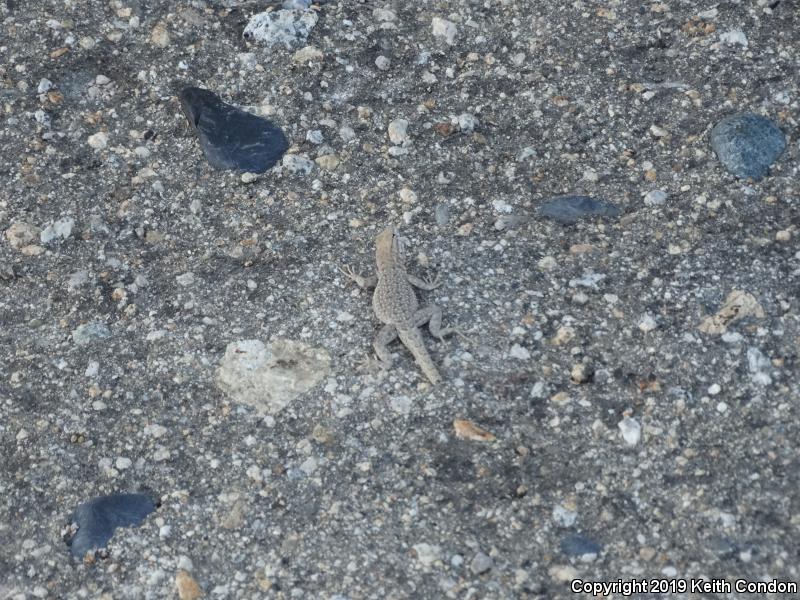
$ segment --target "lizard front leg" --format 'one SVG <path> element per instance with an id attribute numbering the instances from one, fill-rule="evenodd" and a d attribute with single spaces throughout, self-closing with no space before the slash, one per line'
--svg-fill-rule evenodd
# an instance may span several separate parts
<path id="1" fill-rule="evenodd" d="M 353 268 L 348 265 L 344 267 L 338 267 L 339 271 L 352 280 L 361 288 L 374 288 L 377 284 L 377 275 L 365 277 L 356 272 Z"/>
<path id="2" fill-rule="evenodd" d="M 432 278 L 423 279 L 410 274 L 408 274 L 407 279 L 409 283 L 418 288 L 424 290 L 432 290 L 442 285 L 442 283 L 438 274 Z"/>

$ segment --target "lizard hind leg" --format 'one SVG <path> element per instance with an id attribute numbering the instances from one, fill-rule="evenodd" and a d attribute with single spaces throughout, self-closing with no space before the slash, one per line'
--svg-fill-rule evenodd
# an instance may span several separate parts
<path id="1" fill-rule="evenodd" d="M 452 327 L 442 328 L 442 310 L 437 306 L 432 304 L 419 309 L 415 314 L 415 318 L 414 322 L 416 327 L 422 327 L 426 322 L 432 336 L 445 343 L 445 336 L 452 334 L 464 335 L 457 329 Z"/>

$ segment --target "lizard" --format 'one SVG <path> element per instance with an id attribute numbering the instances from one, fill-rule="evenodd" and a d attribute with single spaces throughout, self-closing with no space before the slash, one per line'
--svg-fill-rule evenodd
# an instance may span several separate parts
<path id="1" fill-rule="evenodd" d="M 432 280 L 424 280 L 406 272 L 404 246 L 397 227 L 389 225 L 375 239 L 376 274 L 368 277 L 362 276 L 349 267 L 339 269 L 362 289 L 374 288 L 372 304 L 374 313 L 383 325 L 372 344 L 380 365 L 386 369 L 390 368 L 393 360 L 387 346 L 398 337 L 412 354 L 424 374 L 433 385 L 441 382 L 441 377 L 426 348 L 419 328 L 427 324 L 432 335 L 442 341 L 447 334 L 460 333 L 456 328 L 441 328 L 442 310 L 433 304 L 420 308 L 412 286 L 425 290 L 432 290 L 440 286 L 441 282 L 438 276 Z"/>

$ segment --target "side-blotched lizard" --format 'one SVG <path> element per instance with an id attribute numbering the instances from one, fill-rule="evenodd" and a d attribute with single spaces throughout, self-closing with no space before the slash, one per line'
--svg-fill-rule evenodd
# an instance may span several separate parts
<path id="1" fill-rule="evenodd" d="M 404 249 L 397 228 L 389 225 L 376 238 L 376 252 L 377 274 L 366 278 L 347 267 L 340 270 L 363 288 L 375 288 L 372 305 L 375 314 L 384 325 L 376 336 L 373 346 L 379 360 L 386 369 L 392 365 L 392 357 L 387 346 L 398 337 L 410 351 L 426 377 L 434 384 L 440 381 L 441 377 L 426 348 L 419 328 L 428 323 L 431 334 L 442 341 L 445 335 L 458 332 L 456 328 L 441 328 L 442 310 L 433 304 L 420 308 L 412 285 L 424 290 L 431 290 L 441 285 L 438 277 L 430 282 L 406 273 Z"/>

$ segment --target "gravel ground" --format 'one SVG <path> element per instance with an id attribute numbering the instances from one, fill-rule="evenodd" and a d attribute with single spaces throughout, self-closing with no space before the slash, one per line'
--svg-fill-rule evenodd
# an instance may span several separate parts
<path id="1" fill-rule="evenodd" d="M 317 22 L 274 46 L 243 32 L 253 16 L 280 3 L 227 1 L 7 0 L 0 4 L 0 522 L 0 597 L 14 598 L 243 598 L 569 598 L 571 581 L 707 580 L 800 581 L 800 388 L 797 369 L 800 344 L 799 13 L 794 1 L 691 2 L 460 0 L 385 2 L 332 1 L 311 7 Z M 356 288 L 336 267 L 372 270 L 374 236 L 389 223 L 400 224 L 410 244 L 408 269 L 420 275 L 442 274 L 443 286 L 421 295 L 470 338 L 425 339 L 444 381 L 432 387 L 399 342 L 394 367 L 386 373 L 360 369 L 378 329 L 369 294 Z M 186 85 L 200 86 L 283 127 L 291 147 L 283 162 L 260 176 L 212 169 L 179 107 L 178 92 Z M 727 172 L 710 148 L 709 131 L 721 119 L 743 111 L 768 117 L 786 135 L 786 150 L 760 182 L 741 180 Z M 102 556 L 73 560 L 63 538 L 74 507 L 98 495 L 143 491 L 161 504 L 139 527 L 118 529 Z M 613 202 L 622 214 L 564 225 L 536 214 L 543 201 L 567 193 Z M 255 387 L 231 385 L 230 363 L 244 346 L 263 348 L 274 360 Z M 700 597 L 640 590 L 634 597 Z M 764 597 L 724 590 L 705 597 Z M 265 408 L 254 397 L 263 390 L 274 399 Z"/>

